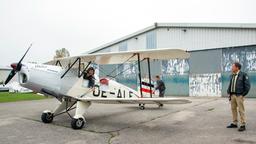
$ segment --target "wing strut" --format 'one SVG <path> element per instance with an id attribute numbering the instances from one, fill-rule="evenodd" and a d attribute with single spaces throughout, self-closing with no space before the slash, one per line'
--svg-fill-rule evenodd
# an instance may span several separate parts
<path id="1" fill-rule="evenodd" d="M 118 69 L 132 58 L 137 54 L 134 54 L 125 61 L 120 64 L 108 74 L 106 76 L 114 78 L 122 73 L 122 72 L 119 73 L 114 76 L 111 76 L 112 73 Z M 123 72 L 124 72 L 124 71 L 123 70 Z"/>
<path id="2" fill-rule="evenodd" d="M 64 73 L 61 77 L 61 79 L 67 74 L 74 65 L 78 62 L 78 77 L 80 78 L 84 73 L 88 67 L 91 63 L 91 60 L 83 70 L 82 73 L 80 72 L 81 68 L 81 59 L 79 56 L 69 67 Z"/>
<path id="3" fill-rule="evenodd" d="M 91 60 L 86 66 L 82 72 L 79 76 L 80 77 L 83 75 L 91 63 Z M 79 66 L 79 73 L 80 71 L 80 64 Z"/>
<path id="4" fill-rule="evenodd" d="M 140 55 L 138 52 L 137 54 L 138 68 L 139 74 L 138 72 L 139 76 L 139 80 L 140 90 L 139 88 L 141 96 L 142 97 L 143 97 L 142 88 L 142 84 L 141 71 L 141 66 L 140 59 Z"/>
<path id="5" fill-rule="evenodd" d="M 147 58 L 148 68 L 149 81 L 150 87 L 150 96 L 152 99 L 152 89 L 151 84 L 152 86 L 151 81 L 151 73 L 150 62 L 150 58 Z"/>
<path id="6" fill-rule="evenodd" d="M 57 60 L 55 64 L 57 67 L 58 63 L 61 68 L 62 66 L 62 65 L 60 61 L 61 60 Z"/>

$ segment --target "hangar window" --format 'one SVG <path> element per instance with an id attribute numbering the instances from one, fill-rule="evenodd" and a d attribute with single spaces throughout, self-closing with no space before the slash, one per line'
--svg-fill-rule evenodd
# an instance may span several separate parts
<path id="1" fill-rule="evenodd" d="M 148 32 L 146 35 L 146 48 L 149 49 L 155 49 L 157 45 L 156 35 L 156 31 L 150 31 L 152 32 Z"/>
<path id="2" fill-rule="evenodd" d="M 119 44 L 119 51 L 127 51 L 127 42 L 123 42 Z"/>

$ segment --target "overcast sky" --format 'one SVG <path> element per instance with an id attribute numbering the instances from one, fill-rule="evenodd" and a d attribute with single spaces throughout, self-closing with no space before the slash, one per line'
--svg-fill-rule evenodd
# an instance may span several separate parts
<path id="1" fill-rule="evenodd" d="M 45 62 L 52 59 L 56 49 L 66 48 L 70 51 L 71 55 L 77 55 L 134 32 L 149 26 L 153 25 L 154 22 L 188 22 L 239 23 L 256 23 L 256 0 L 0 0 L 0 66 L 8 65 L 13 62 L 18 62 L 31 42 L 35 43 L 24 61 Z"/>

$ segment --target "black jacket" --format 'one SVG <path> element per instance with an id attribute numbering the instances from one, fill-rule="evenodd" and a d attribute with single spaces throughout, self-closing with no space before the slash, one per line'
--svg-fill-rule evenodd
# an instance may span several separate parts
<path id="1" fill-rule="evenodd" d="M 240 71 L 238 74 L 238 76 L 236 82 L 235 89 L 235 93 L 233 94 L 239 95 L 246 96 L 248 93 L 250 89 L 250 83 L 249 78 L 247 74 L 247 73 Z M 230 94 L 231 94 L 231 90 L 232 78 L 233 75 L 230 76 L 230 81 L 229 86 L 227 90 L 227 93 Z"/>
<path id="2" fill-rule="evenodd" d="M 89 81 L 88 84 L 88 86 L 89 88 L 94 87 L 95 83 L 95 79 L 94 76 L 87 76 L 87 73 L 84 73 L 83 78 L 84 79 Z"/>
<path id="3" fill-rule="evenodd" d="M 164 82 L 162 80 L 158 80 L 156 81 L 157 85 L 155 89 L 160 91 L 164 91 L 166 88 Z"/>

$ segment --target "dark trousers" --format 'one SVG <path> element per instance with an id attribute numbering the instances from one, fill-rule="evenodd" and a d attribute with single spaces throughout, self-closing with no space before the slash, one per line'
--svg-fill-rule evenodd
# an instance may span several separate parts
<path id="1" fill-rule="evenodd" d="M 164 97 L 165 91 L 166 90 L 159 90 L 159 97 Z"/>

